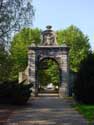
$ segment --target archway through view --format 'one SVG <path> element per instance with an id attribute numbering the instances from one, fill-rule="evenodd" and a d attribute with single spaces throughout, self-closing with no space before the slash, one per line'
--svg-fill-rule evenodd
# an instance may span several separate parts
<path id="1" fill-rule="evenodd" d="M 45 58 L 41 60 L 38 65 L 38 77 L 39 91 L 41 93 L 57 93 L 59 92 L 59 88 L 61 84 L 60 68 L 58 63 L 55 59 L 51 58 Z"/>
<path id="2" fill-rule="evenodd" d="M 41 43 L 41 44 L 37 46 L 34 44 L 30 45 L 28 49 L 28 82 L 33 84 L 33 93 L 36 97 L 37 96 L 39 92 L 38 89 L 45 85 L 46 87 L 46 88 L 53 85 L 56 87 L 54 88 L 59 88 L 59 95 L 60 97 L 64 97 L 69 95 L 69 66 L 68 64 L 69 60 L 68 56 L 69 48 L 66 44 L 64 44 L 60 46 L 58 45 L 56 40 L 56 36 L 55 32 L 51 29 L 51 26 L 47 26 L 47 28 L 46 30 L 42 32 Z M 58 67 L 57 70 L 53 68 L 53 67 L 57 68 L 55 67 L 57 66 Z M 57 65 L 56 66 L 54 66 L 56 63 Z M 45 88 L 44 86 L 43 89 Z M 56 85 L 57 83 L 57 87 Z M 48 61 L 49 60 L 51 61 Z M 47 63 L 48 62 L 50 63 Z"/>

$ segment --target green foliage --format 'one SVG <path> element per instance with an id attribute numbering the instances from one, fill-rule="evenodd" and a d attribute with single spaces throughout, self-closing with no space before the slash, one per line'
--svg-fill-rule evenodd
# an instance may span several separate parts
<path id="1" fill-rule="evenodd" d="M 56 85 L 60 85 L 60 72 L 58 64 L 53 60 L 51 59 L 45 59 L 41 61 L 39 65 L 38 73 L 38 77 L 40 85 L 45 86 L 49 84 L 49 83 L 53 83 L 53 85 L 58 86 Z"/>
<path id="2" fill-rule="evenodd" d="M 28 50 L 28 46 L 31 45 L 32 41 L 35 41 L 36 46 L 39 42 L 40 44 L 40 30 L 36 28 L 36 29 L 25 28 L 23 29 L 18 33 L 15 35 L 11 43 L 10 54 L 11 52 L 12 65 L 13 63 L 12 67 L 10 77 L 12 80 L 18 79 L 18 72 L 25 70 L 25 69 L 27 65 L 28 57 L 28 52 L 27 54 Z"/>
<path id="3" fill-rule="evenodd" d="M 9 81 L 4 81 L 6 82 L 0 83 L 0 103 L 3 104 L 25 104 L 28 100 L 32 91 L 31 90 L 32 84 L 27 84 L 23 82 L 19 84 L 18 85 L 17 81 L 12 81 L 14 82 L 11 81 L 7 82 Z"/>
<path id="4" fill-rule="evenodd" d="M 87 120 L 89 120 L 89 121 L 91 124 L 94 120 L 94 105 L 89 105 L 81 104 L 78 104 L 74 105 L 75 109 L 79 111 L 80 113 L 84 115 Z"/>
<path id="5" fill-rule="evenodd" d="M 10 63 L 11 63 L 10 57 L 7 51 L 6 52 L 3 45 L 0 45 L 0 81 L 3 81 L 8 80 L 9 76 L 9 73 L 11 65 Z"/>
<path id="6" fill-rule="evenodd" d="M 27 64 L 27 49 L 30 44 L 34 41 L 36 45 L 40 43 L 40 39 L 41 31 L 39 29 L 35 29 L 25 28 L 20 31 L 20 32 L 15 35 L 11 43 L 10 53 L 11 53 L 12 66 L 10 75 L 10 79 L 14 80 L 17 79 L 18 79 L 18 72 L 22 71 L 26 68 Z M 88 37 L 81 32 L 78 28 L 74 26 L 70 26 L 70 27 L 64 30 L 58 31 L 57 32 L 57 40 L 59 44 L 63 44 L 65 41 L 70 48 L 69 54 L 70 62 L 70 67 L 72 71 L 77 72 L 79 68 L 80 62 L 85 58 L 89 51 L 90 47 L 88 40 Z M 58 76 L 58 75 L 57 71 L 55 71 L 56 67 L 57 66 L 52 64 L 52 66 L 50 65 L 51 63 L 49 64 L 49 68 L 44 70 L 44 69 L 39 70 L 40 81 L 42 82 L 41 79 L 41 78 L 44 74 L 45 77 L 42 78 L 43 82 L 44 80 L 45 82 L 41 84 L 46 84 L 50 83 L 54 81 L 54 84 L 57 84 L 57 80 L 58 82 L 60 79 Z M 53 72 L 54 70 L 55 72 Z"/>
<path id="7" fill-rule="evenodd" d="M 77 74 L 77 76 L 74 83 L 74 89 L 75 99 L 80 102 L 87 103 L 91 104 L 92 102 L 94 105 L 94 55 L 90 53 L 91 54 L 88 54 L 87 58 L 84 59 L 81 63 L 80 68 Z"/>
<path id="8" fill-rule="evenodd" d="M 13 36 L 13 32 L 18 31 L 24 27 L 27 27 L 32 25 L 32 18 L 34 15 L 34 10 L 32 4 L 32 0 L 0 0 L 0 43 L 3 42 L 1 43 L 6 43 L 7 40 L 7 43 L 9 39 L 7 39 L 11 37 L 11 33 Z"/>
<path id="9" fill-rule="evenodd" d="M 72 71 L 77 72 L 79 67 L 80 62 L 85 58 L 89 51 L 90 47 L 90 45 L 88 41 L 89 41 L 88 37 L 81 32 L 83 31 L 79 31 L 81 30 L 75 26 L 72 25 L 67 28 L 68 29 L 57 31 L 57 40 L 60 45 L 63 45 L 61 44 L 66 43 L 70 48 L 69 54 L 70 62 L 70 67 Z"/>

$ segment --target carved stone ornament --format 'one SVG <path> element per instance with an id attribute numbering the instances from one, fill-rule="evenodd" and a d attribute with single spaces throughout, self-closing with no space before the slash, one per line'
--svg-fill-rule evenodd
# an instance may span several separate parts
<path id="1" fill-rule="evenodd" d="M 41 41 L 41 45 L 48 46 L 58 45 L 57 44 L 56 39 L 56 35 L 54 31 L 50 29 L 53 27 L 51 26 L 47 26 L 46 28 L 48 29 L 42 32 Z"/>

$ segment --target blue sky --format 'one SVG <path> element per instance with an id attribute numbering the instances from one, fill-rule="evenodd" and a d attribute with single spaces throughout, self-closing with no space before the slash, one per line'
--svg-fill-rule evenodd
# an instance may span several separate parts
<path id="1" fill-rule="evenodd" d="M 72 24 L 77 26 L 83 33 L 88 35 L 90 40 L 90 44 L 91 44 L 93 51 L 94 49 L 94 0 L 33 0 L 33 3 L 35 11 L 35 15 L 33 23 L 33 26 L 34 28 L 37 27 L 44 30 L 46 25 L 52 25 L 54 30 L 57 30 L 64 29 L 71 25 Z"/>

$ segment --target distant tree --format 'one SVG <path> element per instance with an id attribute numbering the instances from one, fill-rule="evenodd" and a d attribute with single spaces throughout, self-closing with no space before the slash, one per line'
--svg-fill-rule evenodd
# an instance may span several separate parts
<path id="1" fill-rule="evenodd" d="M 18 79 L 18 72 L 25 70 L 26 66 L 27 68 L 28 56 L 28 52 L 27 54 L 28 50 L 28 46 L 31 45 L 32 42 L 35 42 L 36 46 L 39 42 L 40 44 L 40 33 L 41 33 L 39 29 L 36 28 L 36 29 L 25 28 L 23 29 L 18 33 L 15 35 L 11 43 L 10 51 L 12 62 L 13 63 L 12 68 L 11 75 L 9 75 L 13 78 L 11 79 Z"/>
<path id="2" fill-rule="evenodd" d="M 57 31 L 57 40 L 60 45 L 63 45 L 61 44 L 66 43 L 70 48 L 69 54 L 70 62 L 69 60 L 71 70 L 75 72 L 77 72 L 79 68 L 80 62 L 85 58 L 88 53 L 90 49 L 90 46 L 88 36 L 84 35 L 82 31 L 80 29 L 73 25 L 69 26 L 67 29 L 63 30 Z"/>
<path id="3" fill-rule="evenodd" d="M 32 25 L 32 18 L 34 15 L 34 10 L 32 4 L 32 0 L 0 0 L 0 43 L 4 43 L 4 45 L 7 41 L 8 43 L 8 38 L 10 38 L 13 34 L 14 31 L 18 31 L 24 27 L 27 27 Z"/>
<path id="4" fill-rule="evenodd" d="M 40 85 L 45 86 L 49 84 L 50 83 L 51 83 L 55 86 L 59 86 L 60 84 L 60 72 L 58 64 L 53 60 L 51 59 L 45 59 L 41 61 L 39 65 L 38 72 L 38 78 Z"/>

